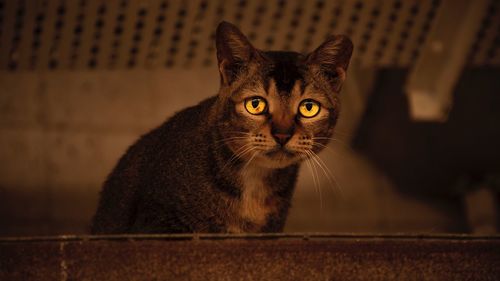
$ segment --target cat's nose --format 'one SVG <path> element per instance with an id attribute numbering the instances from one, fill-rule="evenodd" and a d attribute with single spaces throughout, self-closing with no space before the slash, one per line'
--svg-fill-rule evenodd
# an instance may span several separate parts
<path id="1" fill-rule="evenodd" d="M 291 137 L 291 135 L 290 134 L 282 133 L 274 133 L 272 134 L 277 143 L 281 145 L 282 146 L 286 144 Z"/>
<path id="2" fill-rule="evenodd" d="M 279 118 L 273 119 L 273 120 L 271 124 L 271 133 L 273 137 L 279 145 L 284 146 L 291 138 L 294 132 L 295 128 L 295 127 L 291 120 L 294 120 L 291 118 L 287 118 L 281 117 L 283 118 Z"/>

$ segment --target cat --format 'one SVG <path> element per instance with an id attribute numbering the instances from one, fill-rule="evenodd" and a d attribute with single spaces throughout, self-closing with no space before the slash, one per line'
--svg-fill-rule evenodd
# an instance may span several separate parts
<path id="1" fill-rule="evenodd" d="M 131 146 L 105 181 L 91 228 L 93 234 L 130 233 L 213 233 L 283 232 L 301 161 L 320 151 L 332 136 L 340 111 L 339 95 L 354 47 L 350 39 L 343 35 L 331 36 L 314 51 L 306 55 L 289 51 L 264 51 L 254 48 L 237 27 L 222 21 L 216 29 L 216 45 L 220 84 L 218 94 L 179 112 L 157 128 L 143 136 Z"/>

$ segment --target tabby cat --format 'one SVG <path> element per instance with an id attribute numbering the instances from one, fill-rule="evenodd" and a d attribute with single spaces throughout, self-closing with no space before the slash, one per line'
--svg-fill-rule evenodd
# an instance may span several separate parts
<path id="1" fill-rule="evenodd" d="M 254 48 L 243 34 L 232 24 L 223 21 L 216 30 L 216 43 L 220 85 L 218 94 L 176 114 L 163 124 L 139 139 L 120 160 L 104 184 L 92 227 L 92 233 L 145 233 L 228 232 L 232 233 L 251 232 L 279 232 L 283 230 L 295 185 L 300 162 L 312 154 L 320 151 L 332 136 L 339 113 L 340 106 L 338 94 L 345 78 L 353 47 L 351 42 L 346 36 L 331 36 L 314 51 L 306 55 L 295 52 L 281 51 L 264 51 Z"/>

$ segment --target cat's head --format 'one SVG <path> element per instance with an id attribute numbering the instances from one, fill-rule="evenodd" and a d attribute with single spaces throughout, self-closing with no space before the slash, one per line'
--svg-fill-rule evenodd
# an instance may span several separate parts
<path id="1" fill-rule="evenodd" d="M 238 158 L 266 167 L 279 168 L 293 164 L 321 150 L 332 136 L 340 108 L 338 95 L 344 82 L 353 47 L 352 43 L 346 36 L 331 36 L 315 50 L 307 55 L 295 52 L 273 51 L 264 51 L 254 48 L 243 34 L 233 25 L 223 21 L 217 28 L 216 37 L 217 56 L 221 82 L 217 105 L 218 125 L 222 140 Z"/>

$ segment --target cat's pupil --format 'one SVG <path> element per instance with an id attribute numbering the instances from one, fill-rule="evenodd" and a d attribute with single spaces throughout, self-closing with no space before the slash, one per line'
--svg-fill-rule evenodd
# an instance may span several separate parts
<path id="1" fill-rule="evenodd" d="M 312 110 L 313 104 L 310 102 L 309 102 L 305 104 L 307 110 L 310 111 Z"/>
<path id="2" fill-rule="evenodd" d="M 254 99 L 253 98 L 252 103 L 253 108 L 257 108 L 259 104 L 259 100 L 258 99 Z"/>

